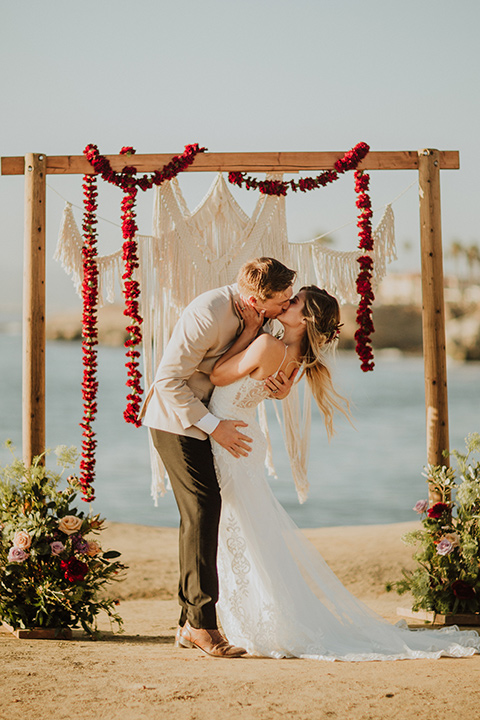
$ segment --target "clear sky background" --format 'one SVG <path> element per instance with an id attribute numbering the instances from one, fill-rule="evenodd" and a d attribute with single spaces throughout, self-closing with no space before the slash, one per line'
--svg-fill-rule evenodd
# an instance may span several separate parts
<path id="1" fill-rule="evenodd" d="M 6 156 L 37 152 L 53 155 L 80 155 L 87 143 L 94 142 L 104 154 L 115 154 L 123 145 L 133 145 L 139 153 L 181 152 L 185 144 L 198 142 L 213 151 L 346 150 L 362 140 L 374 150 L 415 150 L 426 147 L 460 151 L 461 170 L 441 173 L 443 235 L 446 248 L 457 237 L 467 244 L 479 241 L 478 210 L 480 203 L 479 81 L 480 69 L 480 3 L 476 0 L 327 0 L 79 0 L 0 1 L 1 122 L 0 154 Z M 355 218 L 353 180 L 348 175 L 331 187 L 287 200 L 289 235 L 294 241 L 331 230 Z M 0 177 L 0 239 L 3 254 L 0 311 L 20 308 L 23 229 L 23 177 Z M 81 205 L 81 177 L 48 176 L 47 206 L 48 304 L 52 308 L 80 305 L 68 279 L 52 260 L 64 202 L 56 193 Z M 394 204 L 400 257 L 398 267 L 419 268 L 418 194 L 415 186 Z M 372 172 L 373 206 L 381 208 L 417 178 L 414 171 Z M 99 214 L 119 224 L 121 192 L 115 188 L 102 188 Z M 180 181 L 192 206 L 201 199 L 213 177 L 184 175 Z M 100 253 L 112 252 L 120 246 L 120 233 L 114 226 L 101 223 Z M 139 230 L 149 233 L 153 198 L 151 191 L 139 199 Z M 354 226 L 333 235 L 338 247 L 353 249 L 357 243 Z M 241 190 L 235 196 L 248 211 L 255 198 Z"/>

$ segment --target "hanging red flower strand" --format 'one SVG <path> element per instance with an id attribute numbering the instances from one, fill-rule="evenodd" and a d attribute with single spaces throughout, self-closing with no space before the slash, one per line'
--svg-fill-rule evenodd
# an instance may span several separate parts
<path id="1" fill-rule="evenodd" d="M 94 169 L 104 180 L 121 188 L 124 192 L 121 208 L 122 212 L 123 258 L 125 271 L 122 277 L 126 307 L 124 313 L 130 319 L 130 323 L 127 327 L 128 337 L 125 342 L 127 360 L 126 364 L 128 376 L 126 385 L 130 387 L 123 419 L 139 427 L 138 413 L 142 391 L 139 363 L 140 352 L 136 349 L 142 339 L 141 325 L 143 321 L 139 311 L 138 298 L 140 294 L 139 282 L 134 278 L 135 270 L 139 267 L 135 236 L 137 231 L 135 205 L 138 188 L 144 191 L 175 177 L 193 162 L 197 154 L 207 149 L 196 144 L 186 146 L 183 155 L 176 156 L 159 171 L 136 178 L 136 167 L 124 167 L 121 173 L 114 172 L 107 158 L 101 155 L 95 145 L 88 145 L 83 152 Z M 90 502 L 94 499 L 93 483 L 95 475 L 95 433 L 92 426 L 97 412 L 97 349 L 98 340 L 97 319 L 98 287 L 96 214 L 98 194 L 95 175 L 84 175 L 84 215 L 83 224 L 84 242 L 82 250 L 84 277 L 82 286 L 83 308 L 82 323 L 84 368 L 82 386 L 84 410 L 81 426 L 83 430 L 82 457 L 80 465 L 81 474 L 80 481 L 85 501 Z M 133 147 L 123 147 L 120 153 L 129 156 L 135 154 Z"/>
<path id="2" fill-rule="evenodd" d="M 372 305 L 375 298 L 372 286 L 373 259 L 371 254 L 363 254 L 357 259 L 360 269 L 356 282 L 356 286 L 360 299 L 356 316 L 358 328 L 355 333 L 356 351 L 361 361 L 361 369 L 365 372 L 374 370 L 373 353 L 370 335 L 374 333 L 374 327 L 372 315 Z M 360 210 L 357 224 L 359 231 L 359 248 L 370 253 L 374 250 L 374 240 L 372 230 L 372 213 L 370 197 L 368 193 L 370 178 L 368 174 L 362 171 L 355 171 L 355 190 L 357 194 L 356 206 Z"/>
<path id="3" fill-rule="evenodd" d="M 135 204 L 137 193 L 135 185 L 135 177 L 136 169 L 132 167 L 125 167 L 122 172 L 125 178 L 124 191 L 124 197 L 121 204 L 122 214 L 122 234 L 124 239 L 122 257 L 124 263 L 125 271 L 122 276 L 125 301 L 124 315 L 130 319 L 130 323 L 127 327 L 128 337 L 125 342 L 127 361 L 127 380 L 126 384 L 129 389 L 127 396 L 127 406 L 124 412 L 124 420 L 138 427 L 142 424 L 138 417 L 141 397 L 143 393 L 141 385 L 141 374 L 139 370 L 139 362 L 140 352 L 135 348 L 142 342 L 142 333 L 141 328 L 143 320 L 139 312 L 138 298 L 140 294 L 140 287 L 138 282 L 134 277 L 135 271 L 139 266 L 135 236 L 138 229 L 136 222 Z M 133 148 L 122 148 L 120 154 L 133 154 Z"/>
<path id="4" fill-rule="evenodd" d="M 95 176 L 86 175 L 83 182 L 84 198 L 84 213 L 83 226 L 84 241 L 82 249 L 83 269 L 82 297 L 83 301 L 82 328 L 83 378 L 82 387 L 83 409 L 83 417 L 80 425 L 83 429 L 82 452 L 82 458 L 80 464 L 80 482 L 85 501 L 90 502 L 94 500 L 94 493 L 91 484 L 95 476 L 95 450 L 96 446 L 95 433 L 92 426 L 97 412 L 97 404 L 96 399 L 98 387 L 97 374 L 97 351 L 98 337 L 97 326 L 98 270 L 96 262 L 97 250 L 96 214 L 97 206 L 97 185 Z"/>

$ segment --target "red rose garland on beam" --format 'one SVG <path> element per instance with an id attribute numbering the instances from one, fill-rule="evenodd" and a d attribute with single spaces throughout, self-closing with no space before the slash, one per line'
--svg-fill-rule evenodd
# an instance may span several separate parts
<path id="1" fill-rule="evenodd" d="M 92 425 L 96 415 L 97 407 L 96 397 L 98 388 L 98 383 L 96 375 L 98 334 L 97 328 L 98 272 L 95 258 L 97 254 L 96 246 L 97 240 L 96 225 L 97 195 L 97 185 L 95 176 L 85 175 L 83 184 L 84 194 L 84 216 L 83 223 L 84 243 L 82 248 L 83 268 L 82 296 L 83 302 L 82 329 L 83 374 L 82 393 L 84 413 L 80 425 L 83 430 L 82 453 L 82 459 L 80 463 L 80 482 L 82 487 L 83 499 L 87 502 L 94 500 L 94 494 L 91 484 L 95 475 L 95 449 L 96 445 L 95 434 Z"/>
<path id="2" fill-rule="evenodd" d="M 84 149 L 84 154 L 94 169 L 104 180 L 121 188 L 125 192 L 121 207 L 122 211 L 123 259 L 126 271 L 122 275 L 126 305 L 125 314 L 131 321 L 127 328 L 129 336 L 125 342 L 127 360 L 126 364 L 128 376 L 126 384 L 129 388 L 124 419 L 137 427 L 141 425 L 138 416 L 142 391 L 140 380 L 139 363 L 140 352 L 136 348 L 142 341 L 141 327 L 143 320 L 139 312 L 138 298 L 140 294 L 139 282 L 134 279 L 134 274 L 139 265 L 135 237 L 137 231 L 135 205 L 138 188 L 144 191 L 175 177 L 193 162 L 197 154 L 206 150 L 197 144 L 187 145 L 182 156 L 176 156 L 159 171 L 137 178 L 135 167 L 124 167 L 120 174 L 114 171 L 106 157 L 100 155 L 97 146 L 90 144 Z M 84 277 L 82 288 L 83 305 L 82 332 L 84 339 L 82 344 L 84 370 L 82 386 L 82 395 L 84 402 L 84 415 L 80 424 L 83 429 L 82 458 L 80 465 L 82 491 L 86 502 L 94 499 L 92 485 L 95 475 L 95 435 L 92 426 L 96 414 L 98 383 L 96 378 L 98 333 L 97 327 L 98 271 L 95 259 L 97 254 L 96 247 L 97 235 L 96 230 L 97 188 L 95 175 L 84 175 L 84 218 L 83 222 L 84 244 L 82 249 Z M 130 156 L 136 153 L 132 147 L 123 147 L 119 154 Z"/>
<path id="3" fill-rule="evenodd" d="M 208 149 L 197 144 L 186 145 L 184 152 L 181 156 L 174 156 L 170 162 L 165 165 L 161 171 L 154 171 L 150 177 L 145 174 L 138 178 L 135 178 L 134 185 L 144 191 L 151 188 L 155 185 L 160 185 L 166 180 L 172 179 L 181 172 L 187 169 L 193 162 L 197 154 L 204 152 Z M 97 146 L 91 144 L 86 146 L 84 154 L 96 173 L 100 174 L 104 180 L 108 182 L 124 189 L 128 183 L 125 181 L 124 172 L 118 173 L 113 170 L 107 157 L 100 155 Z M 123 147 L 119 154 L 133 155 L 136 151 L 131 147 Z"/>
<path id="4" fill-rule="evenodd" d="M 355 333 L 356 345 L 356 351 L 361 361 L 361 368 L 364 372 L 373 371 L 374 366 L 370 335 L 374 332 L 374 328 L 372 316 L 372 307 L 374 296 L 372 285 L 373 257 L 369 254 L 364 254 L 357 259 L 360 269 L 356 283 L 357 291 L 360 297 L 356 318 L 359 327 Z M 355 190 L 357 194 L 356 206 L 360 211 L 357 225 L 359 229 L 359 248 L 369 252 L 373 251 L 374 245 L 371 220 L 372 216 L 371 202 L 368 193 L 370 176 L 362 171 L 355 171 Z"/>
<path id="5" fill-rule="evenodd" d="M 258 189 L 262 194 L 282 196 L 286 196 L 289 189 L 295 192 L 299 191 L 305 192 L 322 187 L 338 179 L 338 175 L 350 170 L 355 169 L 368 153 L 370 148 L 366 143 L 360 142 L 340 159 L 335 162 L 334 166 L 335 170 L 327 170 L 315 177 L 300 178 L 298 182 L 293 180 L 289 181 L 269 180 L 260 181 L 253 177 L 249 176 L 242 172 L 230 172 L 228 178 L 230 183 L 241 187 L 245 184 L 246 189 Z"/>

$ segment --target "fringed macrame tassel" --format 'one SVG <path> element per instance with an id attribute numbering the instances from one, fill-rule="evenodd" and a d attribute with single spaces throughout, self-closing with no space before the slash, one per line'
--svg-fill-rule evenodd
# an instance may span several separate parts
<path id="1" fill-rule="evenodd" d="M 77 294 L 81 297 L 81 290 L 83 279 L 83 259 L 82 252 L 83 240 L 74 217 L 71 204 L 67 203 L 64 210 L 60 227 L 54 259 L 59 262 L 67 274 L 71 275 Z M 118 252 L 104 256 L 97 256 L 98 280 L 98 307 L 102 307 L 106 302 L 113 303 L 115 299 L 115 282 L 121 283 L 122 268 L 120 263 L 122 252 Z"/>
<path id="2" fill-rule="evenodd" d="M 291 265 L 297 269 L 298 282 L 302 285 L 311 284 L 313 267 L 316 284 L 336 296 L 340 303 L 348 303 L 357 304 L 358 296 L 356 289 L 356 281 L 358 274 L 358 259 L 365 251 L 337 251 L 323 246 L 320 242 L 313 240 L 305 243 L 290 243 Z M 374 232 L 374 286 L 377 287 L 386 274 L 386 265 L 396 258 L 394 222 L 394 214 L 391 206 L 387 205 L 383 214 Z"/>
<path id="3" fill-rule="evenodd" d="M 387 205 L 383 215 L 373 233 L 374 239 L 374 273 L 373 277 L 374 283 L 374 287 L 377 287 L 386 275 L 387 271 L 386 265 L 397 259 L 395 239 L 395 231 L 394 214 L 391 205 Z"/>
<path id="4" fill-rule="evenodd" d="M 77 293 L 81 298 L 81 287 L 83 280 L 83 263 L 82 250 L 83 240 L 74 217 L 71 203 L 66 203 L 63 213 L 57 243 L 54 259 L 59 262 L 67 274 L 71 275 Z"/>
<path id="5" fill-rule="evenodd" d="M 311 418 L 311 393 L 305 381 L 304 388 L 303 408 L 301 413 L 300 408 L 299 383 L 295 383 L 288 396 L 282 402 L 283 424 L 275 402 L 273 400 L 276 416 L 280 426 L 285 444 L 296 489 L 299 502 L 303 504 L 307 499 L 309 489 L 308 470 Z"/>
<path id="6" fill-rule="evenodd" d="M 97 265 L 99 273 L 99 306 L 103 306 L 107 302 L 112 304 L 115 300 L 115 288 L 116 282 L 121 282 L 122 271 L 121 258 L 121 252 L 120 251 L 107 256 L 103 256 L 98 259 Z"/>

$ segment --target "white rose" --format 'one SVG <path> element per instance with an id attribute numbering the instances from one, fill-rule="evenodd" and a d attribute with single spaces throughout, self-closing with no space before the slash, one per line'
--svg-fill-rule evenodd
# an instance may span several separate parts
<path id="1" fill-rule="evenodd" d="M 444 535 L 445 539 L 449 540 L 454 548 L 460 546 L 460 537 L 457 533 L 453 532 L 455 533 L 449 533 Z"/>
<path id="2" fill-rule="evenodd" d="M 15 533 L 13 543 L 14 547 L 19 548 L 25 550 L 29 549 L 31 545 L 31 536 L 27 532 L 23 531 L 19 531 Z"/>
<path id="3" fill-rule="evenodd" d="M 74 516 L 67 515 L 60 519 L 58 523 L 58 527 L 60 531 L 68 535 L 70 535 L 80 530 L 83 522 L 81 518 Z"/>

